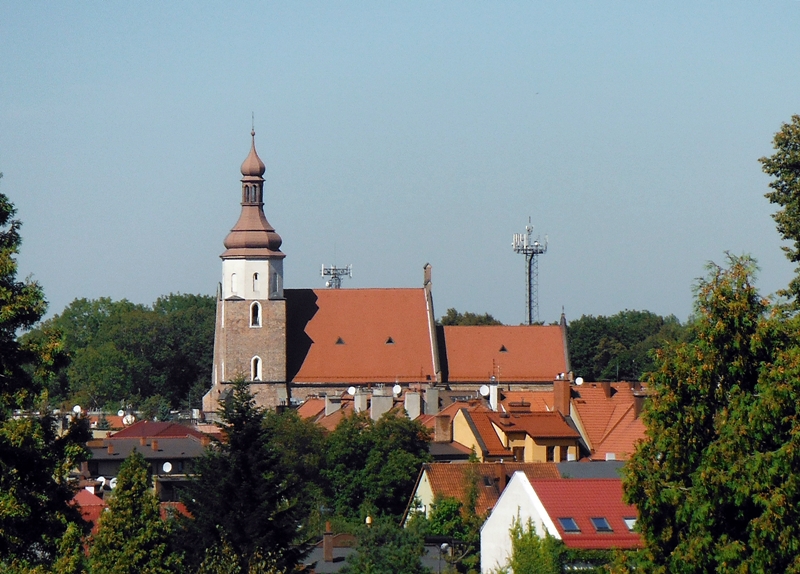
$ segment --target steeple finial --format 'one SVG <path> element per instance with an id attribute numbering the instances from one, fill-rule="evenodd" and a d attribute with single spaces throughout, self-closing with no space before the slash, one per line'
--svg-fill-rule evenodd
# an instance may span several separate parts
<path id="1" fill-rule="evenodd" d="M 255 132 L 254 128 L 251 128 L 251 136 L 252 140 L 250 153 L 241 166 L 241 172 L 244 177 L 262 177 L 265 171 L 265 166 L 257 154 L 255 146 Z"/>

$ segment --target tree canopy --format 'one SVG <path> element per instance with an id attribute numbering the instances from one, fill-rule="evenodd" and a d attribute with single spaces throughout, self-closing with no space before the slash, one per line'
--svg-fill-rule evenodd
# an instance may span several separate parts
<path id="1" fill-rule="evenodd" d="M 502 322 L 496 319 L 489 313 L 477 314 L 470 312 L 459 313 L 455 308 L 449 308 L 439 321 L 439 324 L 445 326 L 466 326 L 489 325 L 502 325 Z"/>

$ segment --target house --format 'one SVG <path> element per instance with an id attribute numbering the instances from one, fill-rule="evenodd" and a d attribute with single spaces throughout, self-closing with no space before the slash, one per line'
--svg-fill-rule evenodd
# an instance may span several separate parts
<path id="1" fill-rule="evenodd" d="M 510 529 L 516 519 L 526 526 L 529 520 L 540 536 L 548 534 L 563 542 L 568 548 L 590 550 L 633 549 L 642 547 L 642 537 L 633 529 L 638 515 L 634 507 L 623 502 L 621 479 L 541 480 L 531 480 L 525 473 L 516 472 L 501 495 L 481 530 L 481 571 L 487 574 L 507 564 L 511 551 L 511 540 Z"/>

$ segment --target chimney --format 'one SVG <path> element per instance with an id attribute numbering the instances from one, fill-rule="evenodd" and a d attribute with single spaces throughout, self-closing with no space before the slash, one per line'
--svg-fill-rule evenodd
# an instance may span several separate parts
<path id="1" fill-rule="evenodd" d="M 611 383 L 607 381 L 606 381 L 599 383 L 602 388 L 604 392 L 605 398 L 610 399 L 612 395 L 612 390 Z"/>
<path id="2" fill-rule="evenodd" d="M 489 401 L 490 407 L 493 411 L 497 411 L 499 407 L 499 386 L 495 384 L 490 385 L 490 390 Z"/>
<path id="3" fill-rule="evenodd" d="M 373 393 L 370 411 L 370 415 L 371 419 L 376 421 L 385 413 L 392 409 L 394 402 L 394 400 L 390 393 L 380 392 L 382 393 Z"/>
<path id="4" fill-rule="evenodd" d="M 434 442 L 441 443 L 447 443 L 452 442 L 452 434 L 451 417 L 448 415 L 436 415 L 434 418 Z"/>
<path id="5" fill-rule="evenodd" d="M 114 454 L 114 450 L 113 443 L 109 442 L 108 445 L 107 450 L 107 454 L 111 455 Z"/>
<path id="6" fill-rule="evenodd" d="M 323 560 L 326 562 L 333 562 L 334 559 L 333 554 L 333 533 L 331 529 L 331 524 L 328 520 L 325 525 L 325 531 L 323 535 Z"/>
<path id="7" fill-rule="evenodd" d="M 641 391 L 633 392 L 634 417 L 638 419 L 643 409 L 646 397 L 646 393 Z"/>
<path id="8" fill-rule="evenodd" d="M 325 416 L 328 416 L 341 409 L 341 398 L 332 398 L 329 396 L 325 396 Z"/>
<path id="9" fill-rule="evenodd" d="M 426 413 L 436 415 L 439 411 L 439 389 L 432 387 L 426 390 L 425 395 L 425 401 Z"/>
<path id="10" fill-rule="evenodd" d="M 144 437 L 140 437 L 139 442 L 140 446 L 146 446 L 146 438 Z"/>
<path id="11" fill-rule="evenodd" d="M 354 409 L 356 413 L 362 412 L 367 410 L 368 406 L 368 397 L 366 393 L 364 393 L 362 389 L 357 388 L 356 393 L 354 396 Z"/>
<path id="12" fill-rule="evenodd" d="M 406 392 L 404 399 L 404 407 L 408 415 L 409 419 L 413 420 L 420 416 L 422 412 L 422 406 L 421 397 L 418 392 Z"/>
<path id="13" fill-rule="evenodd" d="M 554 409 L 566 417 L 570 415 L 570 402 L 571 394 L 570 381 L 567 379 L 559 376 L 553 381 L 554 397 Z"/>
<path id="14" fill-rule="evenodd" d="M 201 445 L 204 446 L 208 446 L 210 443 L 210 438 L 207 434 L 203 434 L 200 439 Z"/>
<path id="15" fill-rule="evenodd" d="M 158 451 L 159 449 L 158 441 L 156 439 L 152 439 L 151 444 L 152 450 L 154 451 Z"/>

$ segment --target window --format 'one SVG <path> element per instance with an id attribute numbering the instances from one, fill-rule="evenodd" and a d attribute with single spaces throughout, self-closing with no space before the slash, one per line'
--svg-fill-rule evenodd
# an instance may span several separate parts
<path id="1" fill-rule="evenodd" d="M 549 462 L 554 462 L 555 458 L 555 446 L 547 446 L 546 449 L 546 461 Z"/>
<path id="2" fill-rule="evenodd" d="M 253 277 L 253 291 L 258 293 L 259 289 L 259 274 L 254 272 Z"/>
<path id="3" fill-rule="evenodd" d="M 636 523 L 636 518 L 630 517 L 626 517 L 628 518 L 623 518 L 623 520 L 625 524 L 629 531 L 634 531 L 634 530 Z"/>
<path id="4" fill-rule="evenodd" d="M 260 381 L 262 377 L 262 362 L 258 356 L 252 358 L 251 365 L 251 380 L 256 381 Z"/>
<path id="5" fill-rule="evenodd" d="M 345 344 L 344 340 L 340 337 L 338 337 L 335 343 L 337 345 L 343 345 Z"/>
<path id="6" fill-rule="evenodd" d="M 560 446 L 559 448 L 560 454 L 559 458 L 560 462 L 564 462 L 567 461 L 568 457 L 568 447 L 566 446 Z"/>
<path id="7" fill-rule="evenodd" d="M 279 296 L 279 277 L 277 272 L 273 272 L 271 282 L 271 296 Z"/>
<path id="8" fill-rule="evenodd" d="M 388 337 L 387 341 L 386 339 L 386 344 L 389 345 L 394 344 L 394 341 L 392 337 Z"/>
<path id="9" fill-rule="evenodd" d="M 250 327 L 261 327 L 261 308 L 259 302 L 255 302 L 251 304 L 250 313 Z"/>
<path id="10" fill-rule="evenodd" d="M 611 532 L 613 531 L 611 527 L 606 518 L 602 517 L 594 517 L 590 519 L 594 527 L 597 532 Z"/>
<path id="11" fill-rule="evenodd" d="M 231 275 L 230 282 L 230 287 L 231 293 L 235 293 L 237 292 L 236 281 L 236 273 L 232 273 Z"/>
<path id="12" fill-rule="evenodd" d="M 570 517 L 565 517 L 561 518 L 557 518 L 562 527 L 565 532 L 570 532 L 574 533 L 576 532 L 580 532 L 580 529 L 574 519 Z"/>

